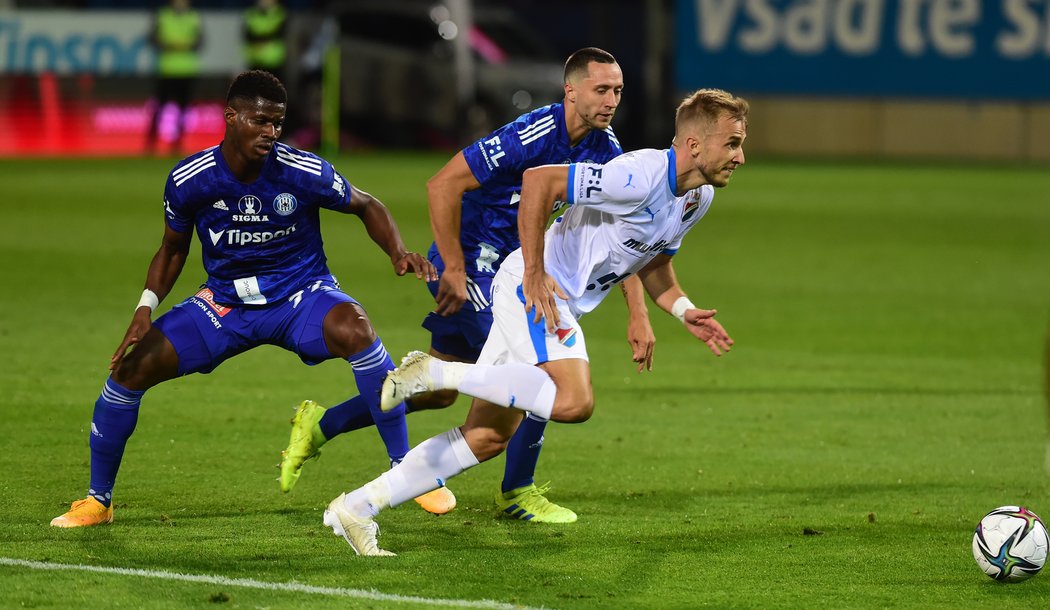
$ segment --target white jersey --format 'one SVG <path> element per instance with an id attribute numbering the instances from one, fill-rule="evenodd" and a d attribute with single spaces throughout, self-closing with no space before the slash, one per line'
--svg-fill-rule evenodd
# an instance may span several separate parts
<path id="1" fill-rule="evenodd" d="M 706 213 L 713 199 L 714 187 L 705 185 L 676 197 L 677 184 L 674 149 L 644 149 L 623 154 L 605 164 L 577 163 L 569 166 L 568 198 L 571 206 L 548 230 L 545 237 L 545 268 L 567 295 L 570 308 L 577 317 L 594 309 L 609 292 L 611 287 L 643 268 L 660 253 L 674 254 L 680 246 L 683 237 Z"/>

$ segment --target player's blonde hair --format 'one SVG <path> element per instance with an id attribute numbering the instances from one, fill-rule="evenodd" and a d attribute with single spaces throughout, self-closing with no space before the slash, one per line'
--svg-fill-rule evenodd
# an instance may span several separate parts
<path id="1" fill-rule="evenodd" d="M 708 88 L 697 90 L 685 98 L 677 109 L 675 119 L 675 127 L 676 139 L 687 127 L 695 127 L 701 122 L 707 125 L 712 125 L 723 116 L 728 116 L 743 123 L 746 128 L 749 109 L 749 103 L 743 98 L 735 96 L 721 89 Z"/>

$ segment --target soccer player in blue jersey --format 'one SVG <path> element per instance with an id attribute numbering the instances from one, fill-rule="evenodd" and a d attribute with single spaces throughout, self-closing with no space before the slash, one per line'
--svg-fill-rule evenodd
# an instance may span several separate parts
<path id="1" fill-rule="evenodd" d="M 564 101 L 533 110 L 459 151 L 428 183 L 431 223 L 435 238 L 428 255 L 441 274 L 439 281 L 428 283 L 438 306 L 422 323 L 431 333 L 431 355 L 446 361 L 476 362 L 492 325 L 491 283 L 505 257 L 519 247 L 517 216 L 523 171 L 540 165 L 579 162 L 605 163 L 623 152 L 610 126 L 624 88 L 622 71 L 612 54 L 592 46 L 572 53 L 564 67 Z M 535 486 L 534 475 L 547 421 L 528 413 L 509 444 L 501 491 L 496 495 L 496 504 L 505 515 L 533 522 L 570 523 L 577 520 L 575 512 L 546 500 L 547 486 Z M 364 408 L 347 403 L 326 410 L 307 400 L 296 415 L 298 423 L 282 463 L 282 480 L 294 481 L 304 460 L 316 454 L 318 447 L 337 434 L 371 423 Z M 654 339 L 640 282 L 634 278 L 623 285 L 631 315 L 627 337 L 640 370 L 651 367 Z M 455 390 L 414 397 L 407 407 L 410 411 L 446 407 L 457 399 Z M 324 426 L 342 420 L 343 426 Z"/>
<path id="2" fill-rule="evenodd" d="M 113 520 L 112 492 L 126 444 L 135 427 L 143 393 L 165 380 L 192 373 L 209 373 L 228 358 L 263 344 L 276 344 L 297 354 L 307 365 L 338 357 L 350 362 L 358 389 L 375 421 L 393 464 L 409 450 L 403 405 L 389 414 L 379 411 L 379 388 L 393 364 L 362 306 L 340 288 L 327 266 L 320 230 L 320 209 L 359 216 L 372 240 L 389 256 L 397 276 L 412 272 L 420 279 L 436 279 L 434 267 L 421 255 L 407 250 L 392 216 L 380 201 L 346 181 L 326 160 L 279 143 L 288 99 L 281 81 L 266 71 L 251 71 L 240 74 L 231 84 L 224 113 L 225 136 L 221 144 L 183 159 L 169 175 L 164 192 L 165 229 L 160 247 L 149 265 L 144 291 L 127 332 L 111 360 L 111 372 L 94 407 L 90 438 L 90 483 L 87 498 L 74 502 L 70 510 L 50 523 L 65 528 L 106 524 Z M 207 280 L 203 288 L 152 322 L 151 314 L 170 291 L 183 268 L 195 229 L 200 239 Z"/>

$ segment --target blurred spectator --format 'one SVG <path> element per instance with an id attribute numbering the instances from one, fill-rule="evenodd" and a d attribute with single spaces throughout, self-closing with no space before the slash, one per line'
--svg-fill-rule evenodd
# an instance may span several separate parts
<path id="1" fill-rule="evenodd" d="M 172 147 L 178 151 L 184 128 L 186 111 L 189 105 L 193 87 L 200 71 L 199 52 L 203 43 L 202 23 L 199 14 L 192 8 L 190 0 L 171 0 L 170 5 L 162 8 L 156 13 L 151 39 L 157 54 L 157 86 L 155 104 L 147 138 L 147 149 L 158 151 L 157 141 L 161 123 L 169 116 L 165 109 L 172 102 L 175 107 L 175 115 L 172 124 Z"/>
<path id="2" fill-rule="evenodd" d="M 286 32 L 287 20 L 287 13 L 278 0 L 258 0 L 255 6 L 245 11 L 243 32 L 245 41 L 244 54 L 248 69 L 262 69 L 271 72 L 283 82 L 285 78 L 284 72 L 287 56 Z"/>

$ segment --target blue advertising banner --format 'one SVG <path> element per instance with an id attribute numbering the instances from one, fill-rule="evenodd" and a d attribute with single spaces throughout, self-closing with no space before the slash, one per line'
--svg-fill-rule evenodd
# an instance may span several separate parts
<path id="1" fill-rule="evenodd" d="M 890 97 L 957 97 L 980 99 L 1050 99 L 1050 0 L 677 0 L 675 31 L 675 80 L 680 90 L 717 86 L 740 93 L 847 95 Z"/>
<path id="2" fill-rule="evenodd" d="M 153 74 L 156 62 L 153 49 L 147 40 L 152 26 L 152 14 L 148 11 L 0 10 L 0 74 L 36 74 L 51 73 L 61 75 L 84 74 L 110 75 Z M 243 69 L 241 42 L 242 15 L 234 11 L 200 11 L 204 30 L 204 44 L 200 54 L 202 74 L 225 76 Z"/>

